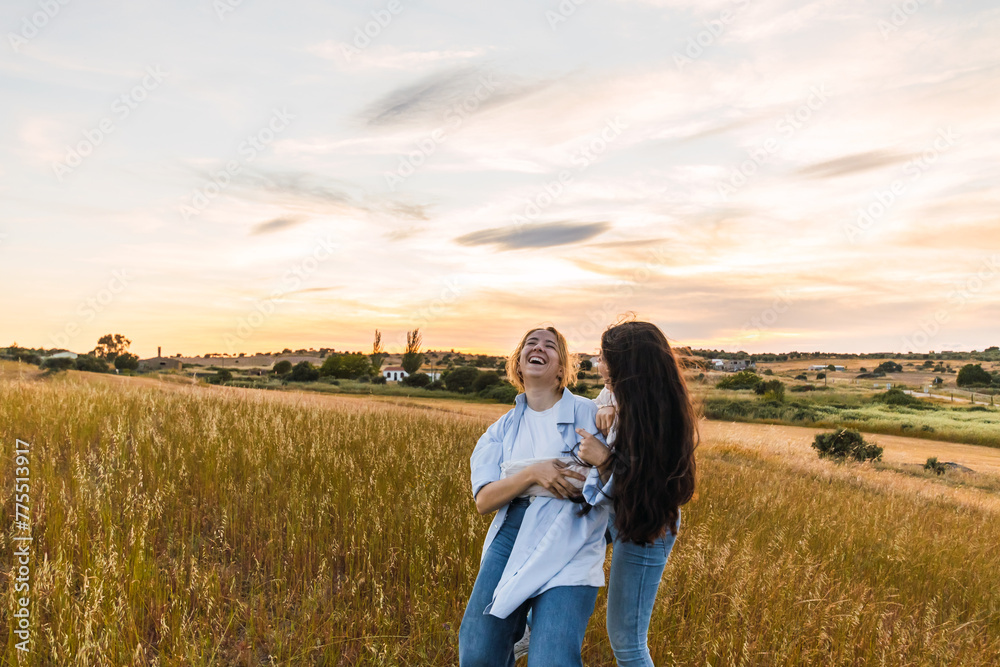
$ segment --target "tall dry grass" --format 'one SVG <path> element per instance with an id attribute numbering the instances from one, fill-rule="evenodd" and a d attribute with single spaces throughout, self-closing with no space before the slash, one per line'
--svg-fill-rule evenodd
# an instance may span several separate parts
<path id="1" fill-rule="evenodd" d="M 489 521 L 475 513 L 468 485 L 468 454 L 489 419 L 354 399 L 299 398 L 254 391 L 84 383 L 73 377 L 0 382 L 0 438 L 9 453 L 15 437 L 32 442 L 34 650 L 27 665 L 455 665 L 458 625 L 478 567 L 481 544 Z M 664 577 L 650 632 L 650 645 L 659 664 L 766 665 L 815 664 L 850 665 L 995 664 L 1000 653 L 1000 552 L 996 548 L 996 513 L 857 482 L 850 466 L 805 469 L 727 442 L 704 442 L 699 452 L 699 498 L 684 509 L 682 532 Z M 12 456 L 5 456 L 0 476 L 4 524 L 1 569 L 11 573 Z M 613 665 L 603 626 L 603 594 L 585 643 L 586 665 Z M 7 628 L 13 595 L 9 577 L 3 577 L 0 619 Z M 14 635 L 8 634 L 2 660 L 15 663 Z"/>

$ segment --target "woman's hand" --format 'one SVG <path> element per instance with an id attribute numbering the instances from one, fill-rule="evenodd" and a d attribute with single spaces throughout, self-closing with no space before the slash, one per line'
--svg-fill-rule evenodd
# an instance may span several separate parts
<path id="1" fill-rule="evenodd" d="M 537 463 L 525 468 L 524 472 L 528 474 L 533 483 L 541 486 L 549 491 L 559 499 L 571 498 L 580 495 L 579 490 L 567 479 L 575 478 L 585 482 L 586 477 L 574 471 L 566 469 L 566 464 L 561 461 L 554 459 Z"/>
<path id="2" fill-rule="evenodd" d="M 582 439 L 579 446 L 579 458 L 590 465 L 602 468 L 608 462 L 610 455 L 610 450 L 592 434 L 581 428 L 576 430 L 577 434 L 581 436 Z"/>
<path id="3" fill-rule="evenodd" d="M 613 425 L 616 415 L 616 410 L 614 406 L 604 406 L 598 409 L 596 417 L 596 425 L 601 434 L 607 437 L 611 427 Z"/>

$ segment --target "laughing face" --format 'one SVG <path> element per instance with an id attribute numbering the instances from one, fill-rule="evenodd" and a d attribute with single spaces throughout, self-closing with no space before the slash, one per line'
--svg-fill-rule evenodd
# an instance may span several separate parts
<path id="1" fill-rule="evenodd" d="M 525 342 L 520 354 L 519 361 L 521 373 L 525 383 L 534 382 L 541 384 L 552 384 L 558 386 L 562 371 L 559 356 L 559 347 L 555 334 L 547 330 L 540 329 L 531 332 Z"/>

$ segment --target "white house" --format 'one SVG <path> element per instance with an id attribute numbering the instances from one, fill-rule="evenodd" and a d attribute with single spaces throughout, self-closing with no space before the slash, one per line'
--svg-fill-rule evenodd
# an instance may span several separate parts
<path id="1" fill-rule="evenodd" d="M 382 369 L 382 375 L 386 380 L 388 382 L 398 382 L 400 381 L 409 375 L 401 366 L 389 366 Z"/>
<path id="2" fill-rule="evenodd" d="M 808 369 L 810 371 L 820 371 L 827 370 L 828 366 L 826 365 L 810 365 Z"/>
<path id="3" fill-rule="evenodd" d="M 60 359 L 64 358 L 76 360 L 79 356 L 75 353 L 67 351 L 55 353 L 44 358 L 43 361 L 54 359 Z"/>

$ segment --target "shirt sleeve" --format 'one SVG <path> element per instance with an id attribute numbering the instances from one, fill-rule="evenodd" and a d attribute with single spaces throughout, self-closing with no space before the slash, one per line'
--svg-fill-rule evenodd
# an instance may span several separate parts
<path id="1" fill-rule="evenodd" d="M 470 458 L 471 478 L 473 498 L 475 498 L 482 487 L 501 478 L 501 469 L 500 464 L 502 456 L 503 439 L 512 411 L 504 415 L 488 428 L 486 432 L 480 437 Z"/>
<path id="2" fill-rule="evenodd" d="M 610 390 L 605 385 L 600 392 L 597 398 L 594 399 L 594 403 L 598 408 L 612 406 L 613 404 L 613 396 Z"/>
<path id="3" fill-rule="evenodd" d="M 598 506 L 610 503 L 612 499 L 614 477 L 613 472 L 606 483 L 602 482 L 598 469 L 593 466 L 588 473 L 587 477 L 582 490 L 582 494 L 585 500 L 592 506 Z"/>

